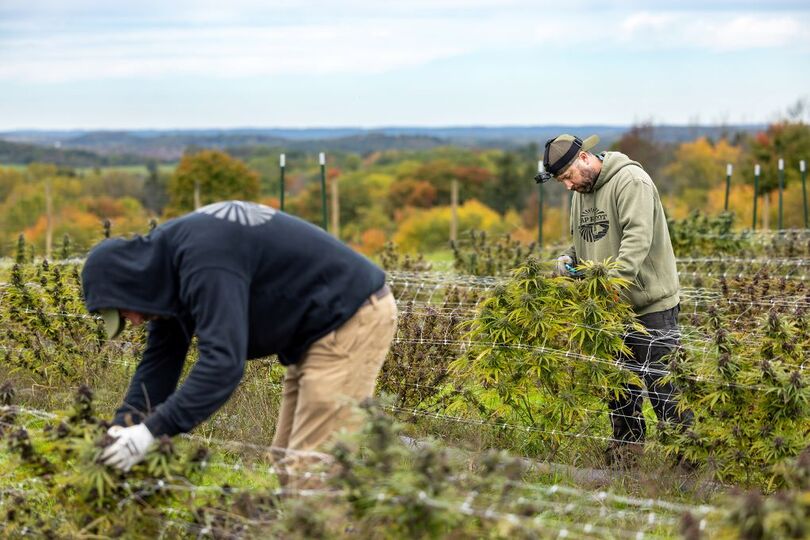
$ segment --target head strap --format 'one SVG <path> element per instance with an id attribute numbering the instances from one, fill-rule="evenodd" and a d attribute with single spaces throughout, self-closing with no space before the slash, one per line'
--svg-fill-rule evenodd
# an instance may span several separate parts
<path id="1" fill-rule="evenodd" d="M 563 156 L 558 159 L 554 164 L 551 164 L 546 161 L 544 165 L 547 171 L 554 175 L 556 175 L 562 167 L 569 163 L 571 160 L 582 147 L 583 141 L 578 137 L 575 136 L 570 147 Z M 546 143 L 546 160 L 550 153 L 548 149 L 551 144 L 553 143 L 556 138 L 551 138 Z"/>

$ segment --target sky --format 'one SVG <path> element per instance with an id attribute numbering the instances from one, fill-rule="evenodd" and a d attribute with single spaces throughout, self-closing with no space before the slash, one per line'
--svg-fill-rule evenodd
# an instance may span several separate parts
<path id="1" fill-rule="evenodd" d="M 272 127 L 497 126 L 558 124 L 573 125 L 596 124 L 623 125 L 647 121 L 670 124 L 760 123 L 773 121 L 799 99 L 810 97 L 810 1 L 804 0 L 648 0 L 598 1 L 582 0 L 381 0 L 140 0 L 134 3 L 105 0 L 0 0 L 0 129 L 144 129 Z"/>

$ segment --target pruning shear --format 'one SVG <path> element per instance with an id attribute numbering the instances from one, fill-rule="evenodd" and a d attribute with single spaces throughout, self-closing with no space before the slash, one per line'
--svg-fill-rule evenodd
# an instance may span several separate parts
<path id="1" fill-rule="evenodd" d="M 569 273 L 572 277 L 579 278 L 583 277 L 583 273 L 577 270 L 576 270 L 575 266 L 569 263 L 565 263 L 565 268 Z"/>

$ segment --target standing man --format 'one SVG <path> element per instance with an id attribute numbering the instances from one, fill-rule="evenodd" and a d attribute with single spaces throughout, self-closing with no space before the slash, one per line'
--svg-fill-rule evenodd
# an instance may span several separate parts
<path id="1" fill-rule="evenodd" d="M 247 202 L 233 201 L 212 204 L 159 226 L 146 236 L 104 240 L 91 251 L 81 273 L 87 310 L 101 314 L 109 339 L 120 333 L 127 319 L 134 325 L 149 321 L 147 344 L 122 406 L 118 409 L 109 433 L 118 438 L 101 456 L 107 464 L 126 471 L 143 458 L 156 437 L 190 431 L 220 408 L 230 397 L 242 378 L 246 360 L 275 354 L 287 369 L 280 412 L 273 444 L 276 455 L 292 451 L 311 451 L 326 442 L 340 427 L 355 427 L 350 405 L 373 394 L 375 381 L 396 330 L 396 306 L 382 270 L 318 227 L 266 206 Z M 198 359 L 182 386 L 177 386 L 193 336 L 197 337 Z"/>
<path id="2" fill-rule="evenodd" d="M 634 308 L 638 320 L 651 334 L 629 333 L 625 340 L 633 355 L 623 359 L 626 366 L 638 374 L 645 384 L 652 405 L 659 422 L 683 426 L 692 423 L 692 412 L 677 413 L 676 387 L 660 382 L 667 368 L 661 358 L 679 345 L 679 284 L 675 258 L 660 197 L 650 177 L 637 162 L 618 152 L 604 152 L 598 155 L 589 152 L 600 140 L 594 135 L 583 140 L 564 133 L 546 141 L 543 162 L 545 171 L 535 178 L 539 183 L 554 178 L 573 193 L 570 218 L 573 245 L 557 259 L 556 274 L 570 275 L 566 265 L 574 265 L 583 260 L 601 261 L 610 257 L 618 263 L 617 275 L 631 282 L 626 298 Z M 609 403 L 614 439 L 607 449 L 606 458 L 609 465 L 632 465 L 642 453 L 646 427 L 642 412 L 642 390 L 638 387 L 628 384 L 623 395 Z"/>

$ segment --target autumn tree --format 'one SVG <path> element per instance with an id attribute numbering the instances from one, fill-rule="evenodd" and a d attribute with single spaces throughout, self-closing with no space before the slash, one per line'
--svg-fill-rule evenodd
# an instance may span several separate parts
<path id="1" fill-rule="evenodd" d="M 528 158 L 520 153 L 509 151 L 502 152 L 495 159 L 496 170 L 490 181 L 486 182 L 483 201 L 503 215 L 510 209 L 520 211 L 524 209 L 527 203 L 527 199 L 535 184 L 533 180 L 537 160 L 536 153 L 536 146 L 532 146 L 534 154 Z"/>
<path id="2" fill-rule="evenodd" d="M 740 148 L 733 146 L 723 139 L 714 144 L 705 137 L 701 137 L 693 141 L 680 144 L 675 153 L 675 159 L 663 169 L 664 181 L 658 184 L 668 184 L 676 188 L 679 194 L 692 208 L 705 205 L 706 200 L 706 192 L 718 185 L 725 184 L 726 166 L 729 162 L 736 167 L 739 163 L 741 152 Z"/>
<path id="3" fill-rule="evenodd" d="M 420 251 L 427 252 L 448 247 L 451 217 L 451 209 L 447 206 L 439 206 L 427 210 L 421 209 L 413 211 L 401 222 L 393 239 L 400 249 L 406 252 Z M 460 206 L 458 210 L 458 222 L 459 232 L 463 234 L 472 230 L 485 231 L 489 234 L 503 234 L 509 229 L 501 215 L 476 200 L 469 200 Z"/>
<path id="4" fill-rule="evenodd" d="M 195 186 L 199 188 L 201 206 L 218 201 L 232 199 L 245 200 L 254 200 L 258 198 L 260 182 L 259 175 L 250 169 L 241 161 L 233 158 L 224 152 L 215 150 L 204 150 L 183 156 L 169 181 L 169 203 L 168 214 L 179 214 L 193 209 Z"/>
<path id="5" fill-rule="evenodd" d="M 760 164 L 762 168 L 759 189 L 761 193 L 775 191 L 778 187 L 778 162 L 780 158 L 784 159 L 785 173 L 785 186 L 799 179 L 799 161 L 803 159 L 807 162 L 810 158 L 810 126 L 801 121 L 795 122 L 784 120 L 770 125 L 765 131 L 757 133 L 750 142 L 750 150 L 745 164 L 746 168 L 753 170 L 754 164 Z"/>
<path id="6" fill-rule="evenodd" d="M 381 232 L 393 230 L 393 223 L 386 211 L 385 205 L 381 203 L 385 198 L 394 181 L 393 176 L 387 174 L 362 172 L 358 171 L 340 176 L 340 208 L 341 238 L 350 241 L 367 243 L 363 238 L 366 232 L 371 229 Z"/>
<path id="7" fill-rule="evenodd" d="M 67 234 L 71 239 L 73 254 L 83 253 L 102 237 L 102 222 L 107 219 L 112 221 L 114 235 L 146 231 L 148 222 L 142 206 L 135 196 L 139 193 L 143 180 L 136 176 L 119 171 L 92 171 L 80 177 L 70 171 L 58 169 L 52 165 L 31 164 L 25 170 L 10 175 L 13 181 L 9 181 L 10 189 L 0 200 L 0 255 L 9 254 L 11 243 L 22 233 L 32 246 L 41 254 L 50 230 L 55 241 Z M 50 221 L 46 212 L 46 184 L 52 200 Z M 0 180 L 7 175 L 0 171 Z"/>
<path id="8" fill-rule="evenodd" d="M 666 144 L 656 138 L 655 129 L 651 123 L 643 123 L 631 127 L 621 138 L 612 145 L 611 149 L 625 154 L 632 159 L 640 163 L 644 169 L 655 181 L 660 175 L 665 165 L 670 161 L 671 153 L 671 148 Z M 672 187 L 665 184 L 659 184 L 659 190 L 663 192 L 673 192 Z"/>
<path id="9" fill-rule="evenodd" d="M 483 166 L 471 164 L 458 164 L 442 157 L 419 166 L 398 179 L 391 187 L 401 195 L 401 191 L 397 184 L 404 183 L 418 187 L 421 193 L 420 198 L 424 200 L 429 195 L 423 183 L 428 184 L 435 189 L 434 204 L 445 205 L 450 204 L 452 180 L 458 180 L 461 198 L 465 200 L 473 198 L 482 200 L 486 185 L 492 181 L 492 172 Z M 396 208 L 398 203 L 402 203 L 396 197 L 391 201 Z"/>
<path id="10" fill-rule="evenodd" d="M 395 214 L 396 210 L 406 207 L 429 208 L 435 205 L 439 191 L 429 181 L 412 178 L 407 178 L 391 184 L 388 194 L 388 204 L 391 215 Z"/>

